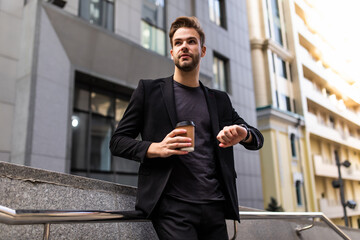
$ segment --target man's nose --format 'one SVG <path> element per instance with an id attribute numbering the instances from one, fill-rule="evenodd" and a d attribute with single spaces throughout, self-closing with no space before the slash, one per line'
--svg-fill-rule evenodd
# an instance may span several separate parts
<path id="1" fill-rule="evenodd" d="M 188 47 L 188 43 L 185 41 L 184 41 L 181 47 L 182 50 L 185 50 L 186 49 L 187 51 Z"/>

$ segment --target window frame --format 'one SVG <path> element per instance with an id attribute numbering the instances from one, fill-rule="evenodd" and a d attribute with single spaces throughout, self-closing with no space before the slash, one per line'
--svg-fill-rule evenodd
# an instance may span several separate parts
<path id="1" fill-rule="evenodd" d="M 295 99 L 293 95 L 293 82 L 291 79 L 290 67 L 290 63 L 281 58 L 278 54 L 269 50 L 269 69 L 272 69 L 272 75 L 274 87 L 273 89 L 275 95 L 273 99 L 275 102 L 277 108 L 286 111 L 296 113 Z"/>
<path id="2" fill-rule="evenodd" d="M 296 198 L 297 206 L 303 206 L 303 202 L 302 189 L 302 185 L 303 185 L 301 181 L 300 180 L 296 180 L 295 182 L 295 186 Z"/>
<path id="3" fill-rule="evenodd" d="M 86 137 L 84 149 L 83 148 L 85 158 L 83 163 L 80 164 L 85 166 L 83 168 L 76 167 L 75 163 L 77 159 L 73 159 L 74 149 L 76 143 L 74 141 L 74 128 L 70 123 L 71 130 L 71 134 L 70 169 L 71 174 L 106 180 L 95 176 L 100 173 L 102 177 L 109 178 L 105 181 L 110 181 L 120 183 L 117 179 L 127 176 L 137 177 L 137 169 L 135 170 L 127 171 L 116 169 L 115 162 L 116 157 L 111 155 L 110 151 L 107 147 L 108 154 L 110 154 L 110 170 L 101 170 L 101 168 L 93 169 L 91 167 L 91 162 L 92 130 L 93 118 L 99 118 L 110 122 L 111 134 L 115 129 L 117 124 L 116 117 L 116 101 L 117 99 L 129 102 L 130 100 L 132 89 L 120 86 L 99 78 L 81 72 L 75 71 L 74 101 L 72 107 L 72 117 L 81 114 L 86 114 L 87 122 L 85 126 L 85 133 Z M 92 104 L 92 93 L 106 94 L 110 97 L 110 101 L 113 106 L 112 108 L 113 114 L 104 115 L 93 111 L 91 106 Z M 87 98 L 87 109 L 77 108 L 75 101 L 75 93 L 76 89 L 83 89 L 88 91 Z M 126 179 L 126 180 L 130 181 L 132 180 Z"/>
<path id="4" fill-rule="evenodd" d="M 166 0 L 163 0 L 164 5 L 162 8 L 163 14 L 162 25 L 164 26 L 157 26 L 156 23 L 154 23 L 148 19 L 143 15 L 144 1 L 148 1 L 146 0 L 142 0 L 141 17 L 141 28 L 140 26 L 141 32 L 140 36 L 141 46 L 160 55 L 165 56 L 167 55 L 167 51 L 168 45 L 166 33 Z M 164 47 L 163 45 L 164 52 L 162 53 L 151 47 L 151 44 L 148 45 L 150 45 L 149 48 L 145 47 L 143 43 L 143 24 L 147 24 L 150 27 L 154 29 L 156 33 L 159 31 L 163 32 L 164 37 L 163 41 L 164 43 Z"/>
<path id="5" fill-rule="evenodd" d="M 283 0 L 265 0 L 266 2 L 267 11 L 267 15 L 268 33 L 270 38 L 282 47 L 287 48 L 287 42 L 286 29 L 285 22 L 284 17 L 285 19 L 284 11 Z M 276 37 L 278 35 L 276 32 L 275 27 L 276 21 L 280 22 L 277 25 L 279 26 L 281 39 L 279 42 Z M 275 20 L 275 15 L 273 3 L 276 2 L 278 16 L 278 20 Z"/>
<path id="6" fill-rule="evenodd" d="M 231 93 L 231 87 L 230 82 L 231 84 L 230 77 L 230 62 L 228 58 L 214 51 L 213 54 L 213 75 L 212 84 L 213 88 L 229 93 Z M 214 73 L 215 61 L 216 58 L 218 62 L 221 61 L 223 62 L 224 67 L 223 72 L 224 70 L 224 89 L 220 86 L 222 86 L 221 81 L 219 81 L 219 87 L 217 87 L 215 86 L 216 82 L 215 71 Z M 217 65 L 217 69 L 219 70 L 219 64 L 215 64 Z"/>
<path id="7" fill-rule="evenodd" d="M 86 2 L 90 7 L 91 2 L 88 0 L 79 0 L 78 14 L 79 17 L 85 20 L 91 24 L 101 27 L 108 30 L 112 32 L 114 32 L 115 26 L 115 5 L 116 0 L 99 0 L 100 7 L 99 12 L 100 12 L 101 24 L 91 22 L 90 19 L 90 13 L 91 12 L 87 13 L 89 16 L 84 16 L 82 15 L 82 11 L 83 5 L 82 7 L 83 2 Z M 111 27 L 108 26 L 107 18 L 108 14 L 107 8 L 110 3 L 112 6 L 112 13 L 111 11 L 112 16 L 112 20 Z M 105 13 L 104 12 L 104 8 L 105 10 L 106 8 Z"/>
<path id="8" fill-rule="evenodd" d="M 293 133 L 291 133 L 290 136 L 291 153 L 292 158 L 295 159 L 297 158 L 296 140 L 296 135 Z"/>
<path id="9" fill-rule="evenodd" d="M 227 29 L 226 12 L 226 5 L 225 0 L 208 0 L 209 13 L 209 17 L 210 21 L 216 25 L 225 29 Z M 220 16 L 218 17 L 219 21 L 218 23 L 217 21 L 216 10 L 214 6 L 215 6 L 216 2 L 218 2 L 219 8 L 219 12 Z M 212 13 L 214 17 L 214 19 L 212 19 L 212 18 Z M 213 6 L 213 8 L 210 7 Z"/>

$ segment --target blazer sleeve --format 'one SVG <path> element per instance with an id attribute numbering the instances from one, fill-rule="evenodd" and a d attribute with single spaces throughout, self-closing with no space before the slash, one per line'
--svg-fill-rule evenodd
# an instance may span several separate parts
<path id="1" fill-rule="evenodd" d="M 248 143 L 239 143 L 242 145 L 247 149 L 250 150 L 258 150 L 262 148 L 264 140 L 262 133 L 256 128 L 248 124 L 244 119 L 240 117 L 236 111 L 232 106 L 231 102 L 227 94 L 226 93 L 227 98 L 231 105 L 232 111 L 232 118 L 233 124 L 239 124 L 237 125 L 244 124 L 248 127 L 248 128 L 253 138 L 252 142 Z"/>
<path id="2" fill-rule="evenodd" d="M 143 162 L 146 157 L 146 154 L 151 142 L 147 141 L 142 141 L 137 139 L 143 127 L 144 111 L 144 106 L 145 92 L 143 80 L 140 80 L 138 86 L 133 93 L 128 106 L 125 112 L 123 117 L 119 123 L 117 128 L 113 134 L 110 141 L 110 150 L 113 155 L 133 160 L 140 162 Z"/>

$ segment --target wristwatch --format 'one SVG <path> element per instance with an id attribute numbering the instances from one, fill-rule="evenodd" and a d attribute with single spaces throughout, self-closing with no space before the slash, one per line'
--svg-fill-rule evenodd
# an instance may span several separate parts
<path id="1" fill-rule="evenodd" d="M 240 143 L 243 143 L 247 141 L 250 137 L 250 131 L 248 127 L 244 124 L 240 124 L 240 126 L 246 129 L 247 133 L 246 137 L 242 140 L 241 139 Z"/>

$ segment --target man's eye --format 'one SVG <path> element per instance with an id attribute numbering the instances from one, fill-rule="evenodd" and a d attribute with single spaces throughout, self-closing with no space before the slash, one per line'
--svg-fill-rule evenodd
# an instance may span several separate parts
<path id="1" fill-rule="evenodd" d="M 191 44 L 195 44 L 197 42 L 194 40 L 189 40 L 190 45 Z"/>
<path id="2" fill-rule="evenodd" d="M 175 45 L 180 45 L 182 43 L 180 42 L 175 42 Z"/>

